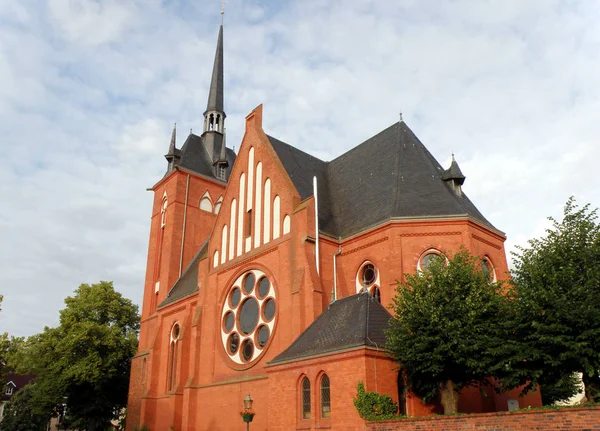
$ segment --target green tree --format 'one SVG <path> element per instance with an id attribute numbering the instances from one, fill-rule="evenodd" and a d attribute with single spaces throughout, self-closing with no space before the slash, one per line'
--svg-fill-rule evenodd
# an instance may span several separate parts
<path id="1" fill-rule="evenodd" d="M 23 340 L 23 338 L 16 337 L 12 337 L 6 332 L 0 334 L 0 388 L 4 387 L 6 374 L 8 371 L 7 363 L 9 352 L 15 349 Z M 3 299 L 3 295 L 0 295 L 0 312 Z"/>
<path id="2" fill-rule="evenodd" d="M 33 408 L 47 413 L 66 402 L 70 427 L 94 431 L 104 428 L 112 418 L 117 417 L 120 409 L 126 406 L 131 358 L 136 353 L 139 324 L 138 307 L 113 289 L 112 282 L 102 282 L 93 285 L 81 284 L 74 295 L 65 299 L 66 308 L 60 311 L 60 325 L 54 329 L 46 327 L 42 333 L 29 338 L 15 354 L 11 355 L 10 362 L 18 372 L 35 374 L 37 378 L 32 397 Z"/>
<path id="3" fill-rule="evenodd" d="M 542 401 L 544 405 L 552 405 L 558 402 L 565 401 L 582 392 L 579 387 L 580 379 L 576 373 L 568 374 L 561 372 L 554 375 L 546 374 L 539 384 L 541 393 Z"/>
<path id="4" fill-rule="evenodd" d="M 13 395 L 11 399 L 4 407 L 3 419 L 0 423 L 0 431 L 45 431 L 51 415 L 37 412 L 32 408 L 35 389 L 35 383 L 25 386 Z"/>
<path id="5" fill-rule="evenodd" d="M 517 320 L 514 326 L 521 344 L 521 357 L 510 365 L 520 370 L 517 380 L 513 379 L 512 385 L 521 384 L 528 380 L 531 385 L 538 383 L 543 386 L 547 381 L 564 382 L 566 378 L 576 372 L 582 372 L 586 398 L 591 402 L 597 401 L 600 390 L 600 226 L 597 221 L 597 210 L 591 210 L 589 204 L 582 207 L 577 206 L 574 198 L 570 198 L 565 205 L 563 219 L 559 221 L 551 218 L 552 227 L 547 229 L 544 237 L 530 240 L 527 247 L 519 247 L 514 259 L 513 277 Z"/>
<path id="6" fill-rule="evenodd" d="M 426 401 L 435 401 L 440 395 L 445 414 L 457 412 L 459 391 L 466 386 L 483 386 L 489 382 L 489 378 L 497 375 L 501 362 L 497 358 L 505 353 L 505 323 L 508 301 L 502 291 L 502 285 L 491 280 L 488 273 L 482 270 L 482 261 L 463 248 L 448 260 L 441 256 L 437 258 L 421 273 L 406 275 L 406 282 L 399 284 L 393 302 L 395 316 L 387 333 L 387 349 L 397 362 L 412 388 Z"/>

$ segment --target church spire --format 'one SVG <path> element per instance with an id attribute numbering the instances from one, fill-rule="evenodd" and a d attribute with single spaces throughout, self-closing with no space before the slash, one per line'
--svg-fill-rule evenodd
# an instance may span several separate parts
<path id="1" fill-rule="evenodd" d="M 223 26 L 221 23 L 219 30 L 216 50 L 208 99 L 207 108 L 204 114 L 205 119 L 204 124 L 204 132 L 211 131 L 223 132 L 224 128 L 224 120 L 226 116 L 224 111 L 223 92 L 223 68 Z"/>
<path id="2" fill-rule="evenodd" d="M 176 147 L 176 124 L 175 122 L 173 129 L 170 143 L 168 153 L 164 156 L 168 162 L 168 172 L 170 172 L 177 163 L 180 158 L 180 151 Z"/>
<path id="3" fill-rule="evenodd" d="M 224 123 L 226 115 L 224 111 L 224 92 L 223 88 L 224 80 L 223 76 L 224 72 L 223 59 L 223 25 L 221 21 L 218 35 L 217 44 L 208 99 L 207 108 L 204 114 L 204 128 L 202 137 L 204 146 L 213 165 L 213 173 L 218 179 L 226 180 L 226 168 L 228 167 L 226 147 L 225 146 L 225 127 Z"/>
<path id="4" fill-rule="evenodd" d="M 174 123 L 170 145 L 168 154 L 175 154 L 176 136 L 176 123 Z"/>

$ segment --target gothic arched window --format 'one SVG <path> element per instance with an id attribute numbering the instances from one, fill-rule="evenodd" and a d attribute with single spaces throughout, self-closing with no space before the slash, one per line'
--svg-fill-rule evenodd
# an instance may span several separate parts
<path id="1" fill-rule="evenodd" d="M 378 302 L 381 302 L 380 285 L 381 285 L 380 272 L 373 262 L 369 261 L 365 261 L 360 265 L 356 278 L 356 293 L 363 291 L 369 292 Z"/>
<path id="2" fill-rule="evenodd" d="M 311 419 L 311 403 L 310 382 L 308 377 L 304 377 L 301 384 L 302 415 L 302 419 Z"/>
<path id="3" fill-rule="evenodd" d="M 170 335 L 169 354 L 168 375 L 168 379 L 167 390 L 171 391 L 175 389 L 177 379 L 178 347 L 179 342 L 180 338 L 180 328 L 179 323 L 175 323 L 172 328 Z"/>
<path id="4" fill-rule="evenodd" d="M 213 207 L 209 192 L 207 190 L 202 197 L 200 201 L 199 208 L 204 211 L 211 212 L 213 211 Z"/>
<path id="5" fill-rule="evenodd" d="M 163 200 L 161 208 L 161 228 L 163 228 L 166 224 L 166 213 L 168 201 L 167 202 L 166 194 Z"/>
<path id="6" fill-rule="evenodd" d="M 321 376 L 320 387 L 320 396 L 321 418 L 330 418 L 331 409 L 330 382 L 329 378 L 326 373 Z"/>

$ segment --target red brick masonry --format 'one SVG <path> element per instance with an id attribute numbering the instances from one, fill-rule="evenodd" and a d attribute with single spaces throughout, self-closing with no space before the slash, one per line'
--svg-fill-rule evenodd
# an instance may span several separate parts
<path id="1" fill-rule="evenodd" d="M 462 415 L 445 417 L 441 416 L 403 419 L 367 423 L 367 430 L 372 431 L 394 431 L 398 430 L 407 431 L 461 431 L 465 430 L 474 431 L 518 431 L 541 430 L 564 430 L 575 431 L 600 430 L 600 406 L 585 408 L 567 408 L 559 410 L 525 410 L 511 413 L 507 412 Z"/>

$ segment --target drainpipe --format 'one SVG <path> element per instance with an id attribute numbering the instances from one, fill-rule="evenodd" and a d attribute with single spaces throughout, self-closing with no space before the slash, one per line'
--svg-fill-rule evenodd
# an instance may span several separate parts
<path id="1" fill-rule="evenodd" d="M 181 279 L 183 262 L 184 246 L 186 227 L 187 210 L 189 190 L 190 176 L 188 173 L 186 184 L 186 190 L 184 206 L 183 224 L 182 229 L 181 251 L 180 252 L 179 275 Z"/>
<path id="2" fill-rule="evenodd" d="M 315 252 L 316 266 L 317 274 L 320 275 L 319 256 L 319 232 L 318 209 L 318 205 L 317 182 L 317 178 L 315 175 L 313 178 L 313 186 L 315 205 Z"/>
<path id="3" fill-rule="evenodd" d="M 377 352 L 374 358 L 374 362 L 375 392 L 378 392 L 377 368 L 377 357 L 379 352 L 379 348 L 378 344 L 374 341 L 370 339 L 369 334 L 369 320 L 370 302 L 374 299 L 369 295 L 369 296 L 367 300 L 367 308 L 366 331 L 366 336 L 367 340 L 376 345 L 376 352 Z"/>
<path id="4" fill-rule="evenodd" d="M 332 303 L 337 300 L 337 256 L 338 256 L 342 253 L 342 249 L 341 245 L 339 245 L 338 250 L 333 256 L 333 289 L 332 293 L 331 302 Z"/>

